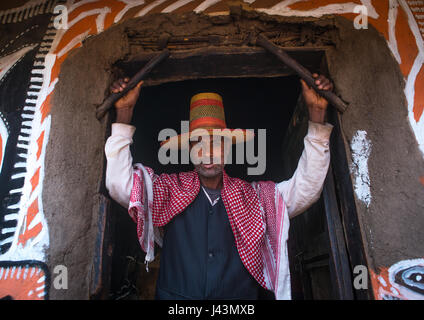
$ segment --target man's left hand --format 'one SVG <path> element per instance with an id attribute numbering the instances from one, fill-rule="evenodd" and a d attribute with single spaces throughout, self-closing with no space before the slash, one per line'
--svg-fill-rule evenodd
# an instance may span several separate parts
<path id="1" fill-rule="evenodd" d="M 304 80 L 301 79 L 302 86 L 304 99 L 309 111 L 309 116 L 311 121 L 319 123 L 324 123 L 325 115 L 328 104 L 328 101 L 317 93 L 314 89 L 309 87 Z M 324 76 L 315 73 L 312 75 L 315 80 L 315 83 L 320 90 L 330 91 L 333 90 L 333 85 L 331 81 Z"/>

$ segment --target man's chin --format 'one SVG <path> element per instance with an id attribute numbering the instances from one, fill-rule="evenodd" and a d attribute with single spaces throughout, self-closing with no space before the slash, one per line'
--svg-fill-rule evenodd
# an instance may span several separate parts
<path id="1" fill-rule="evenodd" d="M 213 164 L 200 164 L 200 167 L 205 170 L 214 169 L 218 168 L 217 167 L 217 165 Z"/>
<path id="2" fill-rule="evenodd" d="M 219 175 L 222 174 L 223 168 L 223 166 L 222 165 L 210 164 L 200 164 L 195 167 L 196 171 L 200 174 L 199 175 L 209 178 L 211 178 Z"/>

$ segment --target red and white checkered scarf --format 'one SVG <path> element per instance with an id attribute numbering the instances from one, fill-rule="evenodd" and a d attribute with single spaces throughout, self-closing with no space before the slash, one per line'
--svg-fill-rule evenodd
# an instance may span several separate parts
<path id="1" fill-rule="evenodd" d="M 288 266 L 287 249 L 288 227 L 289 223 L 285 204 L 274 182 L 259 182 L 250 184 L 240 179 L 230 177 L 223 171 L 223 188 L 221 192 L 222 198 L 236 242 L 236 246 L 243 264 L 260 285 L 269 290 L 274 291 L 277 299 L 290 299 L 290 282 Z M 168 174 L 156 175 L 151 168 L 144 167 L 137 163 L 134 172 L 133 186 L 130 199 L 129 214 L 137 224 L 137 232 L 141 247 L 146 253 L 146 262 L 152 261 L 154 257 L 154 239 L 161 245 L 158 228 L 164 226 L 175 216 L 183 211 L 198 195 L 200 188 L 200 182 L 197 172 L 193 171 L 176 174 Z"/>

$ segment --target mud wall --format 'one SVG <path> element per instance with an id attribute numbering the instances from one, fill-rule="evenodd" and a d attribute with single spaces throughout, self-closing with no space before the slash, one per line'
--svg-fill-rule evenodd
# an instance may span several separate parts
<path id="1" fill-rule="evenodd" d="M 420 296 L 418 288 L 419 280 L 402 278 L 405 271 L 422 265 L 423 249 L 421 244 L 424 240 L 423 230 L 424 222 L 421 213 L 424 207 L 424 190 L 416 174 L 424 170 L 424 162 L 408 121 L 407 102 L 403 94 L 404 81 L 397 63 L 389 51 L 383 37 L 373 28 L 366 31 L 355 30 L 350 22 L 342 19 L 337 19 L 340 32 L 340 42 L 328 55 L 330 74 L 336 85 L 336 89 L 349 104 L 349 109 L 342 115 L 342 129 L 348 150 L 350 167 L 360 221 L 376 298 L 415 298 Z M 388 272 L 389 267 L 379 268 L 393 265 L 390 278 Z M 394 277 L 402 279 L 395 283 Z M 379 275 L 386 280 L 377 280 Z M 406 288 L 406 282 L 411 283 L 410 287 Z"/>
<path id="2" fill-rule="evenodd" d="M 55 241 L 51 243 L 48 255 L 48 262 L 50 266 L 63 265 L 68 268 L 68 278 L 70 285 L 68 290 L 52 290 L 52 299 L 75 298 L 87 299 L 93 293 L 90 289 L 93 273 L 95 254 L 94 249 L 99 228 L 98 223 L 101 207 L 100 193 L 104 168 L 104 144 L 107 133 L 108 116 L 99 122 L 94 115 L 95 107 L 102 102 L 111 77 L 110 66 L 127 52 L 122 32 L 103 33 L 96 41 L 88 41 L 82 50 L 78 50 L 66 60 L 61 69 L 60 81 L 56 87 L 52 102 L 54 109 L 52 113 L 51 142 L 48 147 L 46 155 L 46 167 L 51 168 L 46 171 L 44 204 L 46 216 L 52 226 L 61 226 L 51 228 L 50 235 Z"/>

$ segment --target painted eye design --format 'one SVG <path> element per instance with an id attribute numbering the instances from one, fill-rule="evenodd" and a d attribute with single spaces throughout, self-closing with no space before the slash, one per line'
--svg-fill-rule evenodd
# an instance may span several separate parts
<path id="1" fill-rule="evenodd" d="M 398 271 L 395 275 L 395 282 L 411 290 L 424 295 L 424 266 L 418 265 L 414 266 Z"/>

